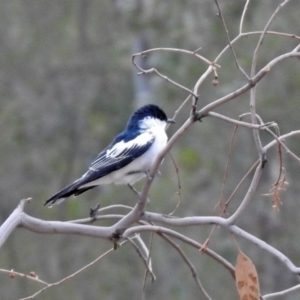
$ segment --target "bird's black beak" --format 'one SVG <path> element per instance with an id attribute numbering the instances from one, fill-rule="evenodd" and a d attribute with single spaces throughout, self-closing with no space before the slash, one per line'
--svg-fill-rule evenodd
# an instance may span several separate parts
<path id="1" fill-rule="evenodd" d="M 168 118 L 167 121 L 167 123 L 176 123 L 176 121 L 170 118 Z"/>

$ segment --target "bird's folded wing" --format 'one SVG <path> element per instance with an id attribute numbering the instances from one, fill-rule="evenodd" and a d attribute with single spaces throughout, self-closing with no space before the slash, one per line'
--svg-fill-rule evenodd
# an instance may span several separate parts
<path id="1" fill-rule="evenodd" d="M 113 143 L 99 154 L 95 161 L 90 164 L 89 171 L 82 177 L 85 177 L 87 181 L 85 183 L 93 181 L 102 177 L 108 174 L 124 167 L 130 163 L 134 160 L 142 155 L 151 147 L 155 140 L 155 136 L 151 133 L 145 132 L 128 141 L 123 140 Z"/>

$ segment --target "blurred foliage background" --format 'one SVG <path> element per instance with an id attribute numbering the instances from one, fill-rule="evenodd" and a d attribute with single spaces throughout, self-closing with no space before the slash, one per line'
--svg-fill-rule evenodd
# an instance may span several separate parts
<path id="1" fill-rule="evenodd" d="M 57 191 L 81 175 L 94 157 L 121 130 L 133 110 L 147 102 L 159 104 L 171 116 L 187 96 L 185 92 L 152 75 L 139 77 L 131 62 L 131 54 L 153 47 L 176 47 L 194 51 L 201 46 L 200 53 L 211 60 L 226 46 L 226 36 L 213 1 L 101 0 L 0 0 L 0 126 L 1 130 L 0 151 L 1 192 L 0 213 L 1 223 L 6 219 L 22 198 L 33 197 L 33 202 L 26 207 L 26 212 L 38 218 L 52 220 L 69 220 L 88 216 L 89 208 L 99 203 L 103 206 L 120 203 L 134 206 L 135 198 L 126 186 L 107 186 L 95 189 L 51 209 L 43 207 L 44 201 Z M 219 214 L 219 210 L 214 208 L 220 197 L 222 182 L 233 125 L 216 119 L 206 118 L 186 133 L 172 151 L 180 172 L 182 202 L 175 215 L 182 216 Z M 44 236 L 17 229 L 0 250 L 0 267 L 25 273 L 34 272 L 47 282 L 54 282 L 70 274 L 91 261 L 112 246 L 107 241 L 75 236 Z M 263 196 L 277 179 L 279 170 L 277 149 L 273 149 L 268 156 L 268 163 L 258 190 L 246 213 L 238 221 L 238 225 L 277 248 L 300 266 L 299 219 L 299 165 L 287 155 L 283 158 L 289 184 L 282 196 L 280 211 L 273 211 L 270 197 Z M 141 299 L 144 265 L 131 245 L 126 245 L 71 280 L 40 295 L 37 299 Z M 299 128 L 300 62 L 296 58 L 279 63 L 262 81 L 257 88 L 257 111 L 265 121 L 277 121 L 283 134 Z M 146 299 L 199 299 L 198 291 L 190 272 L 177 253 L 156 235 L 152 247 L 153 266 L 157 279 L 154 283 L 147 282 Z M 194 57 L 177 53 L 156 52 L 139 63 L 155 68 L 191 89 L 208 66 Z M 234 281 L 225 269 L 207 256 L 185 245 L 181 245 L 196 267 L 201 281 L 213 299 L 238 299 Z M 278 260 L 251 244 L 238 238 L 239 245 L 257 266 L 262 293 L 275 291 L 290 287 L 297 280 Z M 241 178 L 257 158 L 251 130 L 240 128 L 235 141 L 224 198 L 229 196 Z M 178 202 L 178 187 L 176 173 L 171 159 L 167 157 L 161 170 L 162 176 L 156 179 L 151 191 L 150 211 L 170 213 Z M 231 53 L 227 52 L 220 61 L 219 85 L 214 87 L 208 79 L 200 89 L 200 107 L 246 84 L 245 79 L 235 66 Z M 261 30 L 280 2 L 270 1 L 251 1 L 245 19 L 244 30 L 250 31 Z M 0 299 L 17 299 L 31 294 L 42 286 L 25 279 L 10 279 L 7 274 L 0 273 L 1 282 Z M 267 36 L 261 49 L 258 64 L 258 69 L 277 56 L 294 48 L 300 42 L 291 38 Z M 300 35 L 299 18 L 300 1 L 291 1 L 278 15 L 270 29 Z M 209 246 L 234 264 L 238 251 L 230 234 L 219 228 L 212 236 Z M 244 1 L 220 1 L 231 37 L 237 36 Z M 235 46 L 240 63 L 249 73 L 252 53 L 260 36 L 252 35 L 240 40 Z M 235 118 L 249 110 L 249 92 L 218 109 L 219 113 Z M 203 244 L 212 228 L 206 227 L 177 229 Z M 234 198 L 228 212 L 233 212 L 241 200 L 251 181 L 249 177 Z M 187 106 L 168 133 L 172 134 L 190 114 Z M 299 136 L 286 142 L 300 156 Z M 261 133 L 264 144 L 273 139 L 267 133 Z M 146 242 L 150 235 L 143 235 Z"/>

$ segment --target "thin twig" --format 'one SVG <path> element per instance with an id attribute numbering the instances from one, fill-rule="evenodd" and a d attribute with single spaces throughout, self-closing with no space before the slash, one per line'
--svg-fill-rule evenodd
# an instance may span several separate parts
<path id="1" fill-rule="evenodd" d="M 154 273 L 153 272 L 151 265 L 151 260 L 149 254 L 149 252 L 139 235 L 136 235 L 132 237 L 128 237 L 127 239 L 130 243 L 135 249 L 139 256 L 142 260 L 146 268 L 147 272 L 151 274 L 152 278 L 152 282 L 156 280 L 156 277 Z M 140 246 L 140 247 L 136 244 L 138 243 Z M 142 252 L 143 250 L 144 254 Z M 135 239 L 136 241 L 133 240 Z"/>
<path id="2" fill-rule="evenodd" d="M 256 66 L 258 57 L 258 51 L 262 44 L 266 33 L 271 24 L 276 16 L 279 12 L 290 0 L 286 0 L 279 4 L 278 6 L 272 15 L 269 19 L 262 32 L 258 42 L 254 51 L 252 63 L 251 72 L 251 77 L 253 77 L 255 73 Z"/>
<path id="3" fill-rule="evenodd" d="M 159 233 L 157 234 L 159 235 L 166 241 L 177 251 L 189 268 L 194 279 L 200 291 L 201 292 L 202 292 L 205 298 L 209 300 L 213 300 L 211 298 L 204 288 L 200 280 L 197 272 L 193 264 L 192 263 L 183 251 L 178 244 L 177 244 L 170 238 L 165 234 Z"/>
<path id="4" fill-rule="evenodd" d="M 256 166 L 257 168 L 257 166 L 259 162 L 259 160 L 257 160 L 251 167 L 239 182 L 234 190 L 229 197 L 225 203 L 224 208 L 226 211 L 227 209 L 227 208 L 230 202 L 233 198 L 236 193 L 240 187 L 241 185 L 252 171 L 253 171 Z"/>
<path id="5" fill-rule="evenodd" d="M 148 265 L 149 265 L 151 257 L 151 253 L 153 242 L 154 233 L 151 232 L 150 234 L 149 247 L 149 251 L 147 261 Z M 145 296 L 146 280 L 149 273 L 148 268 L 146 268 L 143 281 L 142 291 L 142 295 L 143 299 L 147 298 Z M 154 279 L 152 276 L 152 283 L 155 279 L 155 276 Z M 152 224 L 151 221 L 150 223 Z"/>
<path id="6" fill-rule="evenodd" d="M 32 280 L 45 285 L 48 285 L 48 283 L 38 278 L 38 277 L 35 273 L 33 274 L 26 274 L 18 272 L 17 272 L 14 270 L 12 270 L 0 269 L 0 272 L 4 273 L 8 273 L 10 276 L 12 278 L 16 276 Z"/>
<path id="7" fill-rule="evenodd" d="M 275 187 L 275 190 L 278 191 L 280 190 L 279 186 L 282 182 L 281 178 L 282 178 L 283 165 L 282 150 L 282 142 L 278 140 L 278 144 L 279 162 L 279 173 L 278 178 L 273 187 Z M 277 141 L 277 136 L 280 136 L 280 133 L 279 126 L 274 127 L 277 131 L 277 135 L 276 135 L 268 128 L 265 130 L 269 133 L 274 137 L 275 137 Z M 275 201 L 274 201 L 273 205 L 275 204 L 276 207 L 278 207 L 278 203 L 282 203 L 281 202 L 279 198 Z M 256 116 L 260 123 L 263 124 L 263 121 L 261 117 L 257 114 Z M 276 193 L 277 192 L 273 193 L 276 194 Z M 284 180 L 283 182 L 285 182 Z"/>
<path id="8" fill-rule="evenodd" d="M 174 166 L 177 178 L 178 191 L 177 193 L 178 197 L 178 201 L 175 207 L 172 212 L 167 215 L 172 215 L 174 214 L 181 203 L 182 202 L 181 193 L 181 183 L 179 175 L 179 169 L 174 158 L 173 157 L 171 153 L 169 153 L 170 156 Z"/>
<path id="9" fill-rule="evenodd" d="M 262 130 L 266 130 L 266 128 L 277 125 L 276 124 L 274 121 L 273 123 L 273 121 L 262 124 L 255 124 L 249 123 L 234 119 L 228 117 L 215 112 L 210 111 L 210 112 L 207 113 L 207 116 L 215 117 L 233 124 L 249 128 Z"/>
<path id="10" fill-rule="evenodd" d="M 275 297 L 287 295 L 287 294 L 297 290 L 300 290 L 300 284 L 296 285 L 292 287 L 282 291 L 273 293 L 267 294 L 263 296 L 262 297 L 263 300 L 264 300 Z"/>
<path id="11" fill-rule="evenodd" d="M 244 70 L 239 63 L 234 49 L 230 38 L 228 29 L 224 18 L 220 7 L 218 1 L 219 0 L 214 0 L 218 10 L 219 17 L 220 17 L 223 24 L 224 29 L 225 29 L 227 40 L 228 43 L 234 58 L 235 63 L 237 67 L 240 71 L 246 78 L 248 80 L 250 80 L 250 78 L 246 72 Z"/>
<path id="12" fill-rule="evenodd" d="M 266 32 L 270 26 L 275 17 L 283 6 L 289 2 L 289 0 L 286 0 L 280 4 L 269 19 L 261 35 L 254 51 L 253 56 L 251 68 L 251 78 L 255 77 L 256 68 L 258 57 L 258 52 L 263 42 L 265 35 Z M 251 120 L 253 124 L 256 124 L 256 87 L 255 85 L 251 88 L 250 93 L 250 104 Z M 265 153 L 264 152 L 258 130 L 254 129 L 253 131 L 254 139 L 258 153 L 259 153 L 261 161 L 262 161 L 262 168 L 263 168 L 266 161 Z"/>
<path id="13" fill-rule="evenodd" d="M 261 160 L 260 162 L 256 168 L 256 170 L 254 174 L 250 185 L 245 196 L 244 197 L 241 203 L 234 213 L 228 218 L 228 221 L 232 224 L 234 224 L 237 219 L 237 218 L 241 216 L 242 212 L 244 212 L 254 195 L 254 194 L 256 191 L 260 178 L 262 174 L 262 166 L 263 162 Z"/>
<path id="14" fill-rule="evenodd" d="M 238 125 L 235 125 L 231 139 L 227 157 L 226 165 L 222 183 L 220 199 L 219 202 L 216 206 L 217 208 L 218 204 L 221 208 L 221 211 L 220 216 L 222 216 L 226 213 L 228 205 L 229 202 L 227 200 L 223 207 L 223 203 L 224 195 L 225 184 L 228 174 L 230 158 L 231 158 L 232 150 L 234 141 L 238 127 Z M 207 244 L 208 245 L 210 239 L 213 233 L 217 227 L 218 226 L 214 225 L 209 235 L 206 240 L 205 244 L 205 248 Z"/>
<path id="15" fill-rule="evenodd" d="M 142 53 L 137 53 L 139 54 L 134 54 L 132 57 L 132 62 L 135 67 L 140 71 L 138 74 L 138 75 L 154 73 L 161 78 L 174 85 L 186 91 L 196 98 L 198 97 L 193 91 L 182 85 L 173 80 L 166 76 L 160 73 L 156 68 L 144 69 L 139 66 L 135 61 L 135 57 L 138 55 L 142 55 Z"/>
<path id="16" fill-rule="evenodd" d="M 300 157 L 298 156 L 286 146 L 286 145 L 281 139 L 280 140 L 278 136 L 270 130 L 267 130 L 268 133 L 273 136 L 280 145 L 281 146 L 286 150 L 286 152 L 299 162 L 300 162 Z"/>
<path id="17" fill-rule="evenodd" d="M 248 8 L 248 7 L 250 0 L 246 0 L 246 3 L 245 3 L 241 18 L 240 23 L 239 30 L 239 34 L 242 34 L 244 21 L 245 15 Z"/>
<path id="18" fill-rule="evenodd" d="M 284 140 L 279 139 L 279 136 L 277 135 L 271 130 L 267 127 L 272 127 L 270 126 L 268 126 L 264 128 L 268 133 L 274 137 L 279 144 L 285 149 L 288 154 L 289 154 L 299 162 L 300 162 L 300 157 L 299 157 L 292 151 L 288 148 L 284 142 Z M 261 125 L 259 126 L 268 124 L 269 123 L 264 124 L 261 118 L 258 114 L 256 114 L 256 118 L 260 121 Z M 272 126 L 275 127 L 275 128 L 279 126 L 274 122 L 272 122 Z M 240 116 L 241 117 L 248 115 L 251 113 L 245 113 Z"/>
<path id="19" fill-rule="evenodd" d="M 229 169 L 229 165 L 231 158 L 233 146 L 236 134 L 238 127 L 238 125 L 235 125 L 230 142 L 230 143 L 227 156 L 226 164 L 223 178 L 222 182 L 221 193 L 219 202 L 221 207 L 221 214 L 225 213 L 226 211 L 224 210 L 223 203 L 224 195 L 225 185 L 228 175 Z"/>
<path id="20" fill-rule="evenodd" d="M 172 118 L 174 120 L 176 120 L 177 116 L 182 110 L 186 104 L 190 101 L 191 95 L 187 95 L 189 96 L 186 98 L 175 112 Z M 168 124 L 166 128 L 166 130 L 168 129 L 171 124 Z"/>
<path id="21" fill-rule="evenodd" d="M 18 300 L 27 300 L 35 298 L 35 297 L 49 288 L 55 286 L 59 285 L 64 282 L 68 280 L 69 280 L 82 272 L 88 268 L 92 266 L 99 261 L 115 250 L 116 249 L 112 248 L 110 249 L 104 253 L 88 264 L 78 270 L 70 275 L 54 283 L 49 284 L 45 287 L 41 289 L 32 295 Z M 123 241 L 117 246 L 119 247 L 123 246 L 128 241 Z"/>
<path id="22" fill-rule="evenodd" d="M 206 64 L 219 68 L 220 66 L 214 62 L 209 61 L 209 60 L 202 56 L 197 53 L 201 48 L 199 48 L 194 51 L 190 51 L 185 49 L 173 48 L 152 48 L 154 49 L 149 49 L 141 52 L 139 53 L 134 53 L 132 57 L 140 56 L 144 57 L 149 53 L 159 51 L 174 52 L 178 52 L 192 55 L 200 59 L 206 63 Z"/>

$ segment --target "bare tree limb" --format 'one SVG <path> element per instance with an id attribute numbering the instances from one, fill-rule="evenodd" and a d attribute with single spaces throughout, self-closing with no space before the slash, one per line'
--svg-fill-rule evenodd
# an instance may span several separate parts
<path id="1" fill-rule="evenodd" d="M 293 273 L 300 276 L 300 267 L 296 267 L 288 257 L 281 252 L 264 241 L 252 235 L 235 225 L 230 224 L 227 220 L 221 217 L 195 217 L 173 218 L 167 218 L 162 215 L 150 213 L 145 213 L 145 219 L 157 222 L 174 226 L 186 226 L 209 225 L 218 225 L 228 230 L 232 233 L 245 239 L 274 256 L 279 260 Z M 154 226 L 148 225 L 146 226 L 138 226 L 132 227 L 128 229 L 124 232 L 124 237 L 137 233 L 146 232 L 153 232 L 164 233 L 168 235 L 172 236 L 186 243 L 186 236 L 182 235 L 175 231 L 159 226 Z"/>
<path id="2" fill-rule="evenodd" d="M 172 236 L 198 249 L 198 250 L 202 248 L 201 244 L 188 237 L 173 230 L 158 226 L 149 225 L 147 226 L 141 226 L 133 227 L 129 229 L 124 232 L 124 238 L 132 234 L 136 231 L 146 231 L 160 233 L 164 233 L 168 235 Z M 234 267 L 226 260 L 222 257 L 213 251 L 208 248 L 207 247 L 204 253 L 208 255 L 223 265 L 231 274 L 234 278 L 235 271 Z M 145 220 L 154 220 L 160 223 L 164 223 L 165 216 L 158 214 L 145 212 Z M 170 220 L 180 220 L 176 218 L 167 218 L 166 219 L 168 224 Z M 190 226 L 183 222 L 178 226 Z M 171 226 L 177 223 L 172 224 L 170 224 Z M 146 227 L 143 230 L 142 227 Z"/>
<path id="3" fill-rule="evenodd" d="M 17 207 L 13 212 L 0 227 L 0 249 L 8 237 L 15 228 L 20 225 L 22 218 L 22 214 L 25 204 L 29 202 L 32 199 L 30 198 L 26 199 L 22 199 Z"/>
<path id="4" fill-rule="evenodd" d="M 98 237 L 110 240 L 112 240 L 113 233 L 109 227 L 105 227 L 86 225 L 82 225 L 68 222 L 52 221 L 46 221 L 35 218 L 30 216 L 23 212 L 24 205 L 29 199 L 23 199 L 18 206 L 0 228 L 0 247 L 1 247 L 13 230 L 17 227 L 21 227 L 29 230 L 36 233 L 49 234 L 69 234 L 84 235 L 94 237 Z"/>

